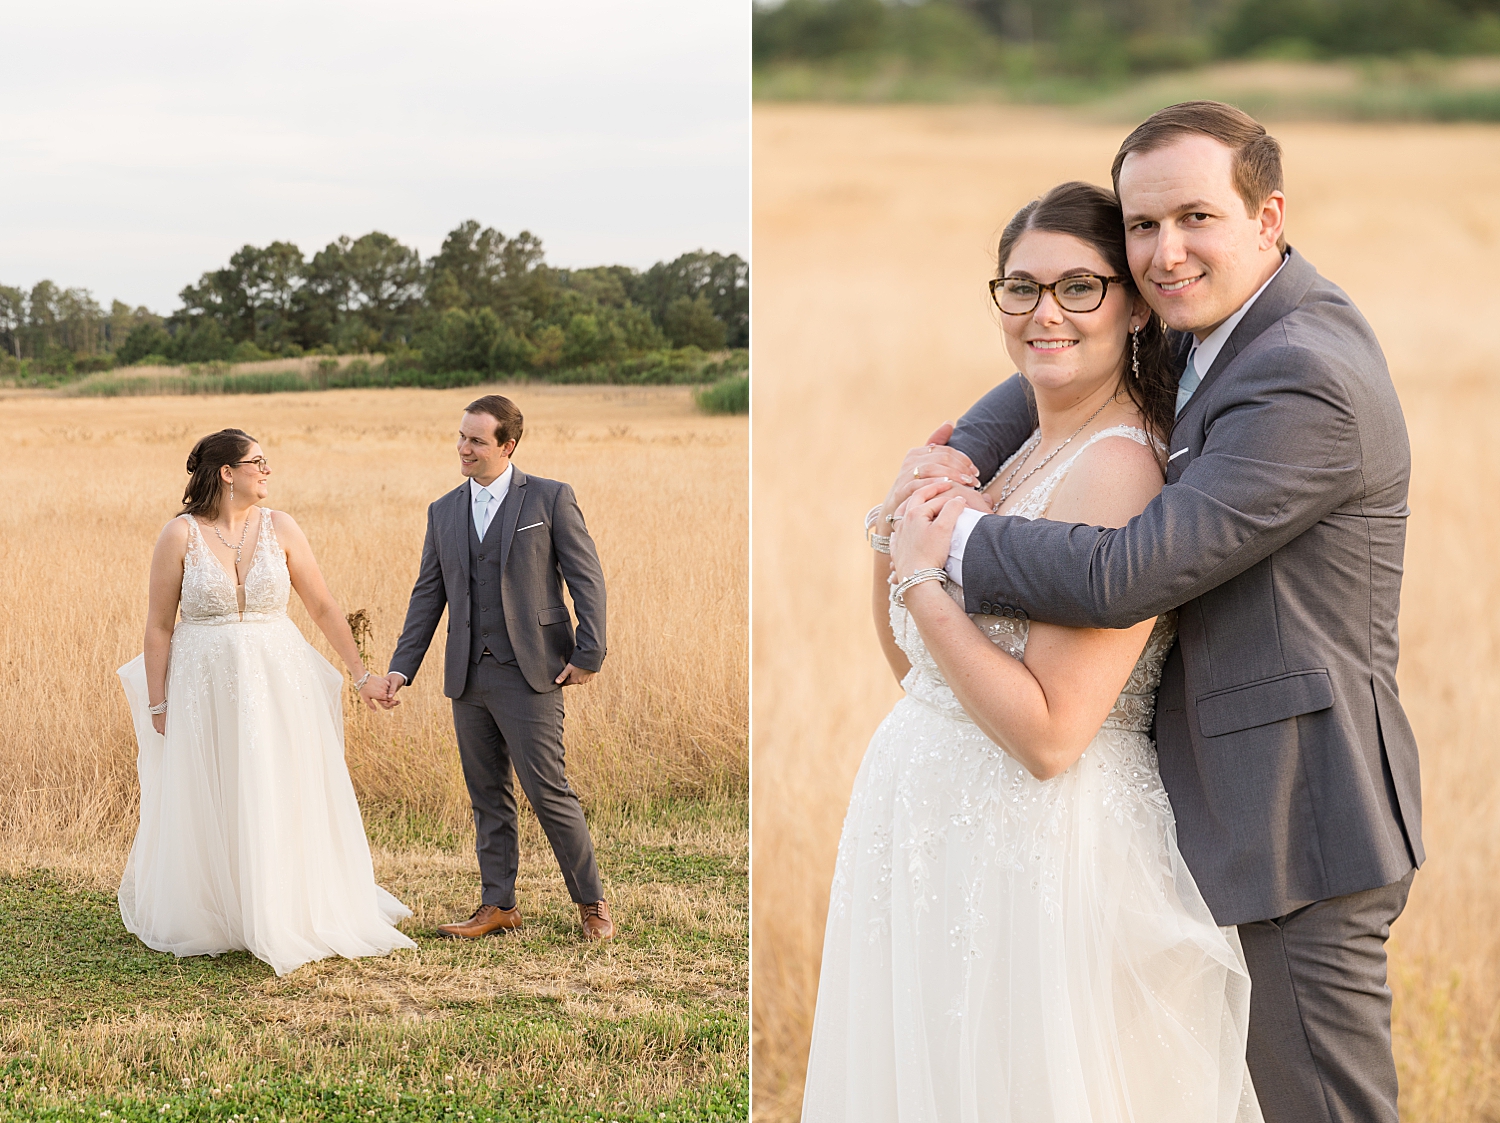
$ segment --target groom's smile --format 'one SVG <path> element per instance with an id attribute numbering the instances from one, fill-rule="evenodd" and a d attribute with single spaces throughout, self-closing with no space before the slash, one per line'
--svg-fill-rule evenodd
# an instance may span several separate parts
<path id="1" fill-rule="evenodd" d="M 1258 209 L 1246 203 L 1237 185 L 1233 151 L 1225 144 L 1205 135 L 1187 135 L 1155 149 L 1129 153 L 1119 170 L 1119 187 L 1131 270 L 1148 302 L 1171 328 L 1194 333 L 1201 341 L 1245 303 L 1279 267 L 1282 255 L 1277 245 L 1282 223 L 1282 194 L 1277 190 Z"/>

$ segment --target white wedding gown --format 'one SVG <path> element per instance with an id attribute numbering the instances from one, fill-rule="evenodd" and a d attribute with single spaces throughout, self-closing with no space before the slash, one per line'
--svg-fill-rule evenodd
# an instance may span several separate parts
<path id="1" fill-rule="evenodd" d="M 125 926 L 151 948 L 185 957 L 245 948 L 283 975 L 308 961 L 334 956 L 371 956 L 417 945 L 392 925 L 411 911 L 375 883 L 369 848 L 344 758 L 342 675 L 311 647 L 286 614 L 291 579 L 267 509 L 261 509 L 259 535 L 245 583 L 242 615 L 233 581 L 190 516 L 178 622 L 171 641 L 165 737 L 150 724 L 143 656 L 119 669 L 132 712 L 139 745 L 140 823 L 117 896 Z"/>
<path id="2" fill-rule="evenodd" d="M 1110 715 L 1079 760 L 1062 775 L 1040 782 L 978 730 L 949 689 L 905 609 L 891 604 L 893 633 L 912 665 L 900 700 L 873 736 L 854 785 L 833 879 L 803 1111 L 803 1123 L 1257 1123 L 1261 1119 L 1244 1061 L 1250 984 L 1235 930 L 1217 928 L 1176 846 L 1174 822 L 1149 735 L 1162 665 L 1175 637 L 1175 619 L 1162 617 Z M 1100 432 L 1034 488 L 1015 513 L 1037 519 L 1077 455 L 1093 441 L 1113 436 L 1148 442 L 1139 429 L 1118 427 Z M 1021 659 L 1029 632 L 1026 620 L 973 615 L 974 622 L 1008 654 Z"/>

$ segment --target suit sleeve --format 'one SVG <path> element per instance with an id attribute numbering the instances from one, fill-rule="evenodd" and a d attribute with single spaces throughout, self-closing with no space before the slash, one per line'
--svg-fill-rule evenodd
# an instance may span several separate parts
<path id="1" fill-rule="evenodd" d="M 995 606 L 1016 606 L 1035 619 L 1068 626 L 1123 628 L 1192 600 L 1238 575 L 1308 529 L 1359 493 L 1362 477 L 1358 427 L 1342 381 L 1326 356 L 1286 344 L 1256 357 L 1251 367 L 1235 371 L 1234 393 L 1209 421 L 1205 445 L 1186 469 L 1123 528 L 1112 529 L 1004 516 L 980 518 L 967 542 L 963 571 L 967 610 L 978 613 Z"/>
<path id="2" fill-rule="evenodd" d="M 447 605 L 447 598 L 441 565 L 437 550 L 433 508 L 429 507 L 426 533 L 418 576 L 414 585 L 401 635 L 389 665 L 389 670 L 400 672 L 409 684 L 413 681 L 427 651 L 436 628 Z"/>
<path id="3" fill-rule="evenodd" d="M 606 596 L 602 569 L 595 546 L 586 528 L 583 517 L 572 488 L 564 483 L 558 491 L 552 515 L 551 530 L 555 554 L 573 604 L 578 623 L 574 650 L 568 661 L 581 670 L 597 672 L 601 668 L 606 652 Z"/>
<path id="4" fill-rule="evenodd" d="M 1035 428 L 1036 416 L 1029 390 L 1021 375 L 1015 374 L 982 397 L 956 423 L 948 445 L 966 454 L 974 462 L 982 482 L 989 481 L 1002 463 L 1019 449 Z"/>

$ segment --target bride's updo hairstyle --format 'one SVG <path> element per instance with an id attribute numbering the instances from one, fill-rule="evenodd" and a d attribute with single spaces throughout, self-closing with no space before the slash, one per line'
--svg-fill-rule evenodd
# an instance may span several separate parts
<path id="1" fill-rule="evenodd" d="M 1045 231 L 1070 235 L 1097 249 L 1113 275 L 1130 278 L 1121 207 L 1114 192 L 1085 182 L 1074 181 L 1060 184 L 1019 210 L 1005 227 L 998 248 L 998 276 L 1005 276 L 1010 256 L 1020 238 L 1029 231 Z M 1139 333 L 1139 378 L 1135 377 L 1130 366 L 1130 342 L 1126 342 L 1126 365 L 1122 382 L 1127 394 L 1140 410 L 1149 431 L 1161 442 L 1169 441 L 1175 417 L 1176 381 L 1170 349 L 1163 322 L 1153 311 Z M 1124 286 L 1134 296 L 1137 291 L 1133 279 Z"/>
<path id="2" fill-rule="evenodd" d="M 210 519 L 216 518 L 226 489 L 219 470 L 226 465 L 231 466 L 242 460 L 256 441 L 248 434 L 238 428 L 227 428 L 202 438 L 193 447 L 185 464 L 190 477 L 183 495 L 183 508 L 178 514 L 189 514 Z"/>

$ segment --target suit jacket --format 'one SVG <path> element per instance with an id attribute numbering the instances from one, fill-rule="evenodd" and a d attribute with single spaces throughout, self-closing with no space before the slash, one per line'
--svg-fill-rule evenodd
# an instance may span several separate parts
<path id="1" fill-rule="evenodd" d="M 963 565 L 968 611 L 1023 616 L 1073 626 L 1121 628 L 1180 606 L 1178 641 L 1165 664 L 1155 721 L 1159 764 L 1174 809 L 1181 850 L 1219 924 L 1241 923 L 1284 915 L 1300 905 L 1392 883 L 1423 860 L 1418 750 L 1397 694 L 1398 615 L 1409 476 L 1409 445 L 1398 399 L 1374 333 L 1346 295 L 1293 250 L 1287 263 L 1236 328 L 1174 425 L 1164 488 L 1140 515 L 1118 530 L 996 516 L 979 520 L 968 542 Z M 956 428 L 952 440 L 988 477 L 1032 430 L 1025 392 L 1017 375 L 982 399 Z"/>
<path id="2" fill-rule="evenodd" d="M 553 680 L 568 662 L 585 671 L 599 671 L 605 656 L 605 592 L 602 569 L 572 489 L 568 484 L 526 474 L 516 467 L 507 499 L 486 532 L 487 543 L 498 534 L 504 618 L 516 660 L 529 686 L 538 693 L 559 689 Z M 453 699 L 463 694 L 470 666 L 470 563 L 468 542 L 471 496 L 468 480 L 430 505 L 421 563 L 403 628 L 389 667 L 413 682 L 445 607 L 448 612 L 448 635 L 443 693 Z M 579 621 L 576 636 L 562 596 L 565 581 Z"/>

